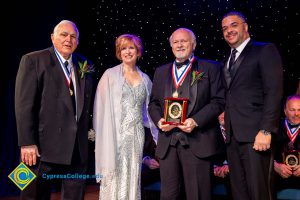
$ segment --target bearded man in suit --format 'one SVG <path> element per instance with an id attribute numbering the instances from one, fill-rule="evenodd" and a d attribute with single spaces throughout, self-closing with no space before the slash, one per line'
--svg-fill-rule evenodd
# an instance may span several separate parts
<path id="1" fill-rule="evenodd" d="M 220 76 L 221 72 L 218 63 L 211 61 L 195 58 L 194 53 L 196 45 L 196 38 L 194 34 L 191 30 L 184 28 L 179 28 L 173 32 L 169 39 L 172 50 L 175 57 L 175 61 L 162 66 L 156 69 L 153 82 L 152 93 L 150 97 L 149 110 L 151 117 L 160 130 L 156 151 L 156 155 L 159 159 L 161 180 L 161 200 L 174 200 L 180 198 L 180 192 L 185 190 L 187 200 L 211 200 L 211 190 L 212 156 L 218 153 L 222 150 L 222 138 L 218 122 L 218 115 L 224 110 L 224 90 L 222 86 Z M 165 123 L 164 112 L 165 98 L 173 96 L 175 98 L 184 98 L 188 99 L 188 104 L 186 114 L 186 120 L 177 125 Z"/>
<path id="2" fill-rule="evenodd" d="M 250 38 L 248 30 L 248 25 L 244 16 L 238 12 L 230 12 L 223 17 L 222 22 L 222 27 L 223 35 L 225 40 L 231 48 L 231 53 L 224 62 L 223 66 L 223 81 L 226 93 L 225 122 L 227 150 L 227 156 L 229 165 L 232 194 L 234 199 L 253 200 L 272 199 L 271 180 L 273 171 L 273 159 L 271 139 L 273 134 L 278 133 L 278 126 L 280 118 L 281 103 L 283 91 L 283 83 L 282 62 L 278 51 L 274 44 L 255 42 Z"/>
<path id="3" fill-rule="evenodd" d="M 91 120 L 93 93 L 93 77 L 88 73 L 93 71 L 90 61 L 78 54 L 74 53 L 79 41 L 79 32 L 76 26 L 72 21 L 64 20 L 55 26 L 53 33 L 51 35 L 53 46 L 46 49 L 29 53 L 23 56 L 21 60 L 16 80 L 15 97 L 15 110 L 18 134 L 18 142 L 21 149 L 21 160 L 36 174 L 37 178 L 24 189 L 21 194 L 21 199 L 49 200 L 51 195 L 51 181 L 44 178 L 48 175 L 57 175 L 61 177 L 62 187 L 62 199 L 84 199 L 85 180 L 67 177 L 63 177 L 67 175 L 85 174 L 87 170 L 88 152 L 88 131 L 91 124 Z"/>

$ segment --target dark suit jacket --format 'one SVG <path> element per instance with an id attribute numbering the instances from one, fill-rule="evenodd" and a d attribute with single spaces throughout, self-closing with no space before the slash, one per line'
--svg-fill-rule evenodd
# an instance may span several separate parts
<path id="1" fill-rule="evenodd" d="M 141 182 L 142 188 L 153 183 L 160 181 L 160 173 L 159 168 L 157 169 L 150 169 L 147 165 L 143 164 L 142 167 L 141 178 Z M 149 128 L 145 128 L 145 139 L 143 153 L 143 159 L 145 156 L 149 156 L 152 160 L 153 159 L 155 158 L 155 154 L 156 144 L 154 140 L 153 139 L 151 132 Z"/>
<path id="2" fill-rule="evenodd" d="M 148 156 L 152 158 L 155 158 L 156 143 L 155 142 L 153 139 L 153 137 L 151 133 L 150 129 L 145 127 L 145 139 L 143 151 L 143 157 Z"/>
<path id="3" fill-rule="evenodd" d="M 195 155 L 202 158 L 216 154 L 220 149 L 221 145 L 218 144 L 223 140 L 221 135 L 217 117 L 224 110 L 224 90 L 221 83 L 220 74 L 220 66 L 215 62 L 200 59 L 196 59 L 193 63 L 191 70 L 185 79 L 184 82 L 188 83 L 188 90 L 183 91 L 184 95 L 179 95 L 179 97 L 189 98 L 187 114 L 187 118 L 193 118 L 198 125 L 191 133 L 186 133 L 190 148 Z M 152 93 L 150 97 L 149 110 L 150 115 L 156 125 L 163 116 L 164 102 L 164 98 L 172 96 L 172 62 L 156 69 L 153 82 Z M 156 151 L 156 155 L 161 159 L 165 156 L 169 146 L 171 137 L 170 133 L 165 133 L 160 130 L 160 133 L 158 137 L 158 143 Z M 192 77 L 192 73 L 194 70 L 205 72 L 204 77 L 196 82 L 192 87 L 191 85 Z"/>
<path id="4" fill-rule="evenodd" d="M 229 142 L 229 134 L 233 131 L 236 139 L 240 142 L 254 142 L 256 136 L 259 130 L 266 130 L 274 133 L 278 132 L 278 126 L 281 108 L 280 108 L 283 91 L 283 75 L 281 58 L 278 51 L 274 45 L 269 43 L 259 43 L 250 40 L 238 58 L 233 66 L 233 74 L 230 75 L 226 66 L 228 58 L 223 62 L 223 83 L 226 89 L 225 123 L 227 136 L 227 142 Z M 231 132 L 231 126 L 233 130 Z"/>
<path id="5" fill-rule="evenodd" d="M 76 137 L 77 137 L 80 156 L 82 162 L 87 162 L 88 154 L 88 137 L 87 135 L 91 118 L 90 114 L 92 110 L 93 88 L 93 80 L 91 76 L 86 74 L 84 78 L 80 78 L 78 62 L 84 62 L 85 58 L 77 54 L 73 54 L 73 61 L 76 81 L 77 103 L 77 112 L 78 120 L 75 119 L 71 98 L 64 74 L 58 59 L 55 54 L 53 47 L 43 50 L 30 53 L 23 56 L 21 60 L 16 80 L 15 97 L 15 110 L 18 134 L 18 142 L 20 146 L 31 145 L 36 145 L 38 146 L 42 161 L 60 164 L 70 164 Z"/>

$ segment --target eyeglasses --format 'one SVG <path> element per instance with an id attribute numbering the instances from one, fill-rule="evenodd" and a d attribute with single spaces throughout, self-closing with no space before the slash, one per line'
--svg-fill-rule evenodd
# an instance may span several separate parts
<path id="1" fill-rule="evenodd" d="M 246 22 L 237 23 L 239 22 L 234 22 L 232 23 L 228 26 L 226 26 L 222 27 L 221 31 L 222 29 L 222 32 L 226 32 L 228 29 L 229 28 L 233 28 L 234 29 L 238 27 L 240 25 Z"/>

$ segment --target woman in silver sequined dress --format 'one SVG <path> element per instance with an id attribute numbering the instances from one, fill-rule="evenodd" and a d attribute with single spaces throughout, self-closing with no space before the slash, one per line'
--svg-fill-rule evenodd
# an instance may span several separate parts
<path id="1" fill-rule="evenodd" d="M 144 139 L 144 126 L 150 128 L 154 139 L 157 141 L 157 130 L 149 116 L 147 110 L 152 83 L 148 76 L 139 69 L 136 65 L 137 59 L 141 57 L 143 48 L 141 41 L 137 36 L 129 34 L 125 34 L 118 37 L 116 41 L 116 56 L 122 63 L 106 70 L 100 80 L 97 88 L 94 106 L 93 125 L 96 132 L 96 145 L 95 152 L 97 181 L 100 182 L 100 192 L 99 199 L 104 200 L 134 200 L 141 199 L 141 170 Z"/>

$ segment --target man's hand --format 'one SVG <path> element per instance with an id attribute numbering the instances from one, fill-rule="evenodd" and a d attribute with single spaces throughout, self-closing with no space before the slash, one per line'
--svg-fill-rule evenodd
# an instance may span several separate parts
<path id="1" fill-rule="evenodd" d="M 151 169 L 155 169 L 159 168 L 159 163 L 154 159 L 149 158 L 144 160 L 144 164 L 146 165 Z"/>
<path id="2" fill-rule="evenodd" d="M 255 138 L 255 140 L 253 148 L 254 149 L 258 151 L 265 151 L 269 149 L 271 144 L 271 134 L 267 135 L 264 135 L 262 131 L 259 131 Z"/>
<path id="3" fill-rule="evenodd" d="M 296 165 L 293 169 L 293 176 L 300 177 L 300 165 Z"/>
<path id="4" fill-rule="evenodd" d="M 23 162 L 27 165 L 31 166 L 36 164 L 37 158 L 38 157 L 40 157 L 40 155 L 38 151 L 38 149 L 36 145 L 31 145 L 29 146 L 21 146 L 21 158 L 22 162 Z"/>
<path id="5" fill-rule="evenodd" d="M 275 160 L 274 165 L 274 170 L 283 178 L 289 178 L 293 173 L 293 169 L 289 166 L 285 164 L 281 163 L 277 163 Z"/>
<path id="6" fill-rule="evenodd" d="M 218 177 L 225 178 L 226 176 L 229 172 L 229 167 L 228 165 L 225 165 L 221 166 L 215 166 L 214 169 L 214 175 Z"/>
<path id="7" fill-rule="evenodd" d="M 176 127 L 175 125 L 165 124 L 162 123 L 166 121 L 165 120 L 164 118 L 161 118 L 158 123 L 157 126 L 158 124 L 158 128 L 165 132 L 167 132 L 171 130 Z"/>
<path id="8" fill-rule="evenodd" d="M 193 130 L 197 125 L 197 123 L 191 118 L 189 118 L 185 120 L 183 124 L 184 125 L 178 125 L 177 127 L 182 130 L 182 131 L 187 133 L 191 133 Z"/>

